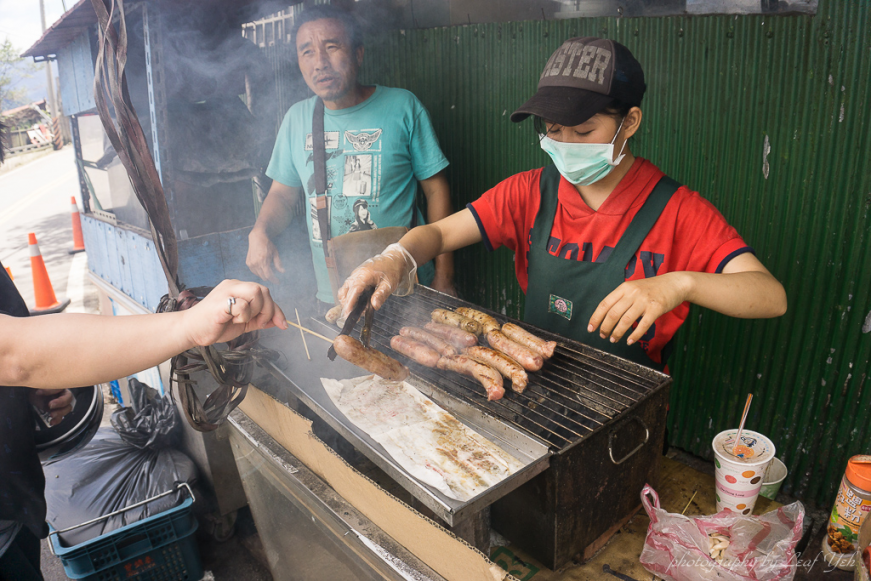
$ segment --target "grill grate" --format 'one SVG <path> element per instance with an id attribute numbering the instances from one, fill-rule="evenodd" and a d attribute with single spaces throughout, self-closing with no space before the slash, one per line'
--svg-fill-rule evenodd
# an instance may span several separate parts
<path id="1" fill-rule="evenodd" d="M 370 345 L 407 364 L 415 376 L 434 385 L 466 403 L 483 409 L 502 420 L 533 434 L 546 441 L 557 452 L 570 448 L 585 437 L 611 421 L 637 403 L 668 379 L 662 374 L 627 362 L 602 352 L 463 301 L 418 285 L 412 295 L 405 297 L 391 297 L 376 315 L 371 334 Z M 474 379 L 452 372 L 422 366 L 393 351 L 388 344 L 402 326 L 422 326 L 429 321 L 431 310 L 438 308 L 455 309 L 462 306 L 475 308 L 493 316 L 502 323 L 509 321 L 519 324 L 545 339 L 559 341 L 554 355 L 539 372 L 529 373 L 529 385 L 522 395 L 512 391 L 507 380 L 505 395 L 501 400 L 488 402 L 483 387 Z"/>

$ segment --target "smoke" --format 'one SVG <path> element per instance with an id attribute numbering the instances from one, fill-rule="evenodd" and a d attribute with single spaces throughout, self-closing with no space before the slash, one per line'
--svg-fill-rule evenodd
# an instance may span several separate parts
<path id="1" fill-rule="evenodd" d="M 230 19 L 226 13 L 219 10 L 207 10 L 186 4 L 183 11 L 176 5 L 163 14 L 162 46 L 164 58 L 165 82 L 167 100 L 180 99 L 191 103 L 229 96 L 238 96 L 246 93 L 245 82 L 246 74 L 258 81 L 267 77 L 268 67 L 258 49 L 241 35 L 241 26 Z"/>
<path id="2" fill-rule="evenodd" d="M 283 115 L 276 97 L 276 71 L 264 51 L 242 36 L 242 22 L 250 16 L 250 9 L 240 11 L 230 6 L 218 7 L 193 4 L 162 4 L 159 36 L 162 79 L 168 121 L 165 139 L 168 162 L 172 168 L 170 175 L 177 213 L 187 225 L 179 230 L 182 238 L 252 226 L 254 217 L 251 179 L 260 177 L 268 162 L 277 129 L 277 120 Z"/>
<path id="3" fill-rule="evenodd" d="M 196 260 L 223 264 L 224 276 L 256 279 L 244 264 L 247 245 L 245 230 L 255 223 L 254 209 L 271 183 L 263 174 L 272 152 L 279 123 L 292 104 L 311 95 L 299 71 L 289 22 L 267 18 L 290 7 L 265 1 L 239 8 L 232 3 L 162 3 L 148 14 L 151 33 L 147 40 L 141 11 L 129 10 L 127 17 L 130 46 L 128 80 L 136 111 L 147 136 L 152 137 L 151 119 L 154 114 L 158 121 L 162 177 L 181 251 L 197 254 Z M 297 216 L 283 235 L 274 238 L 287 274 L 281 276 L 282 290 L 313 297 L 315 289 L 312 259 L 304 217 Z M 402 23 L 394 0 L 373 0 L 351 4 L 368 40 Z M 180 275 L 186 285 L 214 284 L 207 279 L 212 268 L 193 263 L 191 257 L 181 256 Z M 271 39 L 275 42 L 267 47 L 243 37 L 243 25 L 260 19 L 260 29 L 274 25 L 276 33 L 257 37 Z M 152 41 L 152 75 L 157 107 L 150 110 L 145 49 L 146 40 Z M 224 246 L 232 238 L 232 250 Z M 262 184 L 258 193 L 252 184 Z"/>

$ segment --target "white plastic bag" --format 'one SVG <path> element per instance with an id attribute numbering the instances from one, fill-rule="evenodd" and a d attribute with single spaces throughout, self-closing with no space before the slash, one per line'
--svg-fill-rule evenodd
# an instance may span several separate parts
<path id="1" fill-rule="evenodd" d="M 651 520 L 640 561 L 647 570 L 667 581 L 791 581 L 796 573 L 797 560 L 794 548 L 802 535 L 804 508 L 799 501 L 759 516 L 746 516 L 727 510 L 711 516 L 689 517 L 661 510 L 658 494 L 647 484 L 641 492 L 642 503 Z M 709 533 L 719 533 L 729 537 L 730 543 L 719 563 L 709 555 Z"/>

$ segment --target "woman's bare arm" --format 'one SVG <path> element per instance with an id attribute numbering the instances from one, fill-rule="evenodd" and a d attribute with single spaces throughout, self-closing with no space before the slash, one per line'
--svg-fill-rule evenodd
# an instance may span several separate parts
<path id="1" fill-rule="evenodd" d="M 482 240 L 481 234 L 473 215 L 470 210 L 464 209 L 437 222 L 412 229 L 400 240 L 400 244 L 410 252 L 418 264 L 423 264 L 442 253 L 454 251 Z"/>
<path id="2" fill-rule="evenodd" d="M 624 282 L 601 302 L 589 322 L 588 331 L 593 332 L 597 327 L 602 338 L 610 338 L 611 342 L 619 341 L 635 322 L 639 321 L 637 326 L 626 340 L 629 345 L 640 339 L 658 318 L 686 301 L 708 308 L 729 316 L 740 318 L 771 318 L 783 315 L 787 308 L 787 297 L 782 284 L 776 280 L 753 254 L 745 253 L 733 258 L 720 274 L 679 271 L 648 278 Z"/>
<path id="3" fill-rule="evenodd" d="M 20 318 L 0 315 L 0 385 L 52 389 L 68 388 L 110 381 L 156 365 L 194 346 L 228 341 L 245 332 L 277 326 L 287 328 L 283 312 L 271 299 L 268 289 L 255 283 L 224 281 L 197 305 L 186 311 L 159 314 L 111 317 L 81 314 L 61 314 Z M 228 312 L 228 297 L 236 298 L 232 317 Z"/>

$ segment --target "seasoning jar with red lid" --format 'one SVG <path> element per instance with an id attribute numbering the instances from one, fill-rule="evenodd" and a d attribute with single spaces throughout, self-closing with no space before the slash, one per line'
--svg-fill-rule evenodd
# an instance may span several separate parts
<path id="1" fill-rule="evenodd" d="M 859 455 L 851 457 L 848 462 L 827 527 L 827 535 L 822 544 L 823 554 L 828 563 L 840 569 L 851 571 L 855 568 L 855 557 L 860 527 L 871 512 L 871 455 Z"/>

